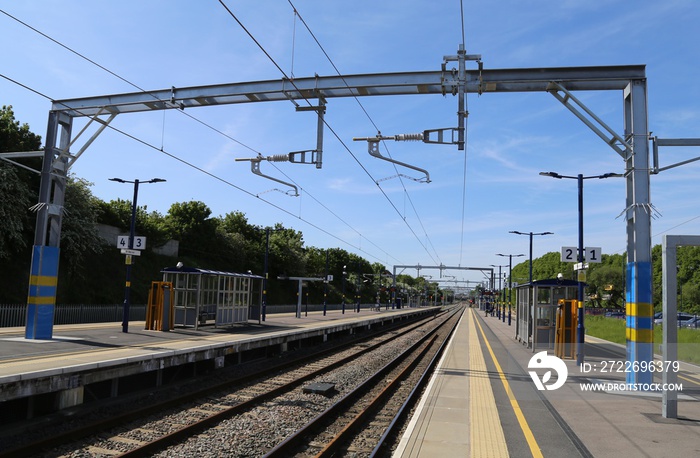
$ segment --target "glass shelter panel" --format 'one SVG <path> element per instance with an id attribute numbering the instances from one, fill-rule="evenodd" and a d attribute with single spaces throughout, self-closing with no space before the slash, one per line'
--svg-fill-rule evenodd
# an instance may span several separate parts
<path id="1" fill-rule="evenodd" d="M 553 279 L 535 281 L 530 284 L 521 285 L 516 291 L 517 297 L 516 339 L 535 352 L 545 349 L 554 349 L 556 333 L 556 316 L 559 299 L 576 298 L 578 289 L 578 282 L 568 280 Z"/>
<path id="2" fill-rule="evenodd" d="M 262 277 L 249 274 L 241 274 L 184 267 L 172 267 L 162 270 L 163 278 L 174 284 L 175 310 L 174 317 L 176 326 L 192 326 L 196 327 L 213 322 L 214 326 L 223 326 L 247 321 L 252 298 L 253 279 L 262 280 Z"/>

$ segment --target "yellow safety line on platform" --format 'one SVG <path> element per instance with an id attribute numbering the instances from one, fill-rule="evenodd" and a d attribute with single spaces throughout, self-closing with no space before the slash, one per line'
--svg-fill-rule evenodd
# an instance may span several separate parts
<path id="1" fill-rule="evenodd" d="M 509 457 L 504 433 L 501 424 L 483 353 L 479 341 L 473 315 L 469 313 L 469 370 L 473 375 L 470 379 L 469 385 L 470 437 L 470 457 Z"/>
<path id="2" fill-rule="evenodd" d="M 536 440 L 512 391 L 505 375 L 501 367 L 480 323 L 476 319 L 474 308 L 469 310 L 472 312 L 472 317 L 478 326 L 484 341 L 484 342 L 488 349 L 495 366 L 498 372 L 519 424 L 528 444 L 533 457 L 537 458 L 544 457 Z"/>

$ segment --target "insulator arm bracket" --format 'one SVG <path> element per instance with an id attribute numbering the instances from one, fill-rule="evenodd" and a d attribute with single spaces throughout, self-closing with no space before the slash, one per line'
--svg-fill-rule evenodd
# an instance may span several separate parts
<path id="1" fill-rule="evenodd" d="M 251 165 L 251 171 L 257 175 L 287 186 L 293 189 L 293 194 L 289 193 L 292 191 L 287 191 L 286 194 L 296 197 L 299 195 L 297 186 L 291 183 L 286 182 L 282 180 L 262 173 L 260 169 L 260 161 L 265 160 L 272 162 L 283 162 L 289 160 L 289 156 L 285 155 L 277 155 L 265 157 L 260 155 L 255 158 L 237 158 L 236 161 L 250 161 Z"/>
<path id="2" fill-rule="evenodd" d="M 423 182 L 428 183 L 431 181 L 428 171 L 424 169 L 393 159 L 388 157 L 382 156 L 379 150 L 379 138 L 371 138 L 367 139 L 368 143 L 368 151 L 371 156 L 402 166 L 407 168 L 412 169 L 425 174 L 425 178 L 417 179 L 415 181 Z M 381 138 L 381 135 L 377 136 Z"/>

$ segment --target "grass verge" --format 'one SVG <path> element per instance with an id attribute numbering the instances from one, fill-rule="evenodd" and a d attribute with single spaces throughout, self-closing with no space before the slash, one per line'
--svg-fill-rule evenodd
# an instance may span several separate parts
<path id="1" fill-rule="evenodd" d="M 586 334 L 616 343 L 622 344 L 626 344 L 626 320 L 601 316 L 586 316 L 585 324 L 586 330 Z M 694 329 L 680 328 L 678 331 L 678 359 L 687 362 L 695 364 L 700 364 L 700 329 Z M 662 327 L 658 325 L 654 325 L 654 350 L 657 355 L 661 353 L 660 346 L 662 339 Z"/>

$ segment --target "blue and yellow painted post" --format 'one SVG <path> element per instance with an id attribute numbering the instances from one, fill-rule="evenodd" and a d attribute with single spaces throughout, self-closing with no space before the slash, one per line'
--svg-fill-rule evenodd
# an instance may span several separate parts
<path id="1" fill-rule="evenodd" d="M 632 362 L 653 361 L 653 304 L 651 290 L 651 279 L 652 267 L 650 262 L 631 262 L 627 264 L 626 287 L 626 319 L 627 361 Z M 653 383 L 653 375 L 652 371 L 636 370 L 626 371 L 626 383 Z"/>
<path id="2" fill-rule="evenodd" d="M 33 251 L 28 294 L 25 334 L 25 338 L 50 340 L 52 338 L 53 322 L 56 299 L 57 280 L 59 260 L 59 248 L 51 246 L 39 246 L 35 245 Z"/>

